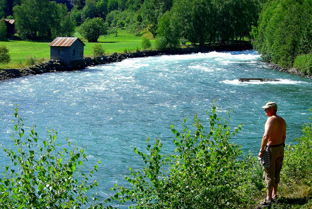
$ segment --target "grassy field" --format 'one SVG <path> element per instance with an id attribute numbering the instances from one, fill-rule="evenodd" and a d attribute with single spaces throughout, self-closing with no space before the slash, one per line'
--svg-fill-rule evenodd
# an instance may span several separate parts
<path id="1" fill-rule="evenodd" d="M 10 63 L 6 64 L 0 64 L 0 69 L 11 68 L 21 68 L 27 66 L 27 59 L 34 58 L 40 61 L 49 60 L 50 54 L 50 48 L 49 46 L 50 42 L 39 42 L 29 41 L 12 40 L 8 41 L 0 41 L 0 45 L 5 45 L 9 50 L 10 55 L 11 59 Z M 75 33 L 75 37 L 81 38 L 85 44 L 84 55 L 86 57 L 92 57 L 92 47 L 96 44 L 101 44 L 106 54 L 111 54 L 115 52 L 119 53 L 123 53 L 125 50 L 129 51 L 142 50 L 141 43 L 143 37 L 148 35 L 150 39 L 149 33 L 141 36 L 134 35 L 129 33 L 125 30 L 119 30 L 118 35 L 112 34 L 100 37 L 97 43 L 90 43 L 86 40 L 81 37 L 79 33 Z M 154 40 L 151 40 L 153 47 Z"/>

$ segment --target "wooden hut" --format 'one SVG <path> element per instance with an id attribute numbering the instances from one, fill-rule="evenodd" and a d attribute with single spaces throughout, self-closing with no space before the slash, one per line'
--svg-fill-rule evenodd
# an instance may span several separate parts
<path id="1" fill-rule="evenodd" d="M 7 29 L 7 33 L 6 38 L 13 39 L 13 35 L 14 36 L 16 32 L 15 25 L 15 20 L 13 19 L 7 19 L 3 20 L 5 21 Z"/>
<path id="2" fill-rule="evenodd" d="M 78 38 L 74 37 L 57 37 L 49 44 L 50 48 L 50 59 L 53 60 L 58 60 L 64 63 L 70 63 L 74 61 L 79 61 L 83 60 L 84 52 L 84 48 L 85 44 Z"/>

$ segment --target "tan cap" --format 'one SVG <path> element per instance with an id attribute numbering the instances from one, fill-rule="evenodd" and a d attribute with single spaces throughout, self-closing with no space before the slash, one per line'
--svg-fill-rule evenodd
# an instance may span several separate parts
<path id="1" fill-rule="evenodd" d="M 263 106 L 261 107 L 266 109 L 267 108 L 275 108 L 273 109 L 277 110 L 277 106 L 275 102 L 268 102 L 268 104 L 267 102 L 265 106 Z"/>

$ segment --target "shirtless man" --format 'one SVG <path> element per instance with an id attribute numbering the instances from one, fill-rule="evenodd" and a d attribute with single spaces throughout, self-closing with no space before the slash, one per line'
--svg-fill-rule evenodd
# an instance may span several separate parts
<path id="1" fill-rule="evenodd" d="M 278 184 L 280 180 L 280 172 L 282 167 L 284 154 L 284 150 L 286 135 L 286 123 L 284 119 L 276 114 L 277 110 L 277 105 L 273 102 L 269 102 L 261 108 L 265 109 L 266 114 L 268 118 L 265 124 L 265 129 L 263 137 L 259 154 L 259 157 L 262 158 L 264 148 L 268 148 L 271 157 L 270 164 L 270 168 L 263 168 L 264 176 L 265 181 L 267 190 L 267 196 L 265 200 L 260 204 L 264 205 L 268 205 L 272 202 L 276 201 L 276 197 Z"/>

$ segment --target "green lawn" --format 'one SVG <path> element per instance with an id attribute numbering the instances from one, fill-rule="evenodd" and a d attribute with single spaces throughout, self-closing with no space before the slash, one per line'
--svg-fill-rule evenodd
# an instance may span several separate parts
<path id="1" fill-rule="evenodd" d="M 11 58 L 11 62 L 8 64 L 1 64 L 0 68 L 20 68 L 26 66 L 26 60 L 31 57 L 35 58 L 39 60 L 49 60 L 50 54 L 50 50 L 49 46 L 50 42 L 45 42 L 23 41 L 11 40 L 9 41 L 0 41 L 0 45 L 5 45 L 9 50 Z M 92 47 L 96 44 L 101 44 L 106 54 L 111 54 L 115 52 L 122 53 L 126 50 L 135 51 L 137 48 L 141 50 L 141 43 L 143 36 L 136 36 L 138 35 L 128 33 L 126 30 L 119 30 L 118 35 L 112 34 L 106 36 L 102 36 L 99 38 L 97 43 L 90 43 L 86 40 L 81 37 L 79 33 L 76 33 L 75 36 L 81 38 L 85 44 L 84 55 L 86 57 L 92 57 Z M 155 40 L 151 40 L 153 45 L 154 41 Z"/>

